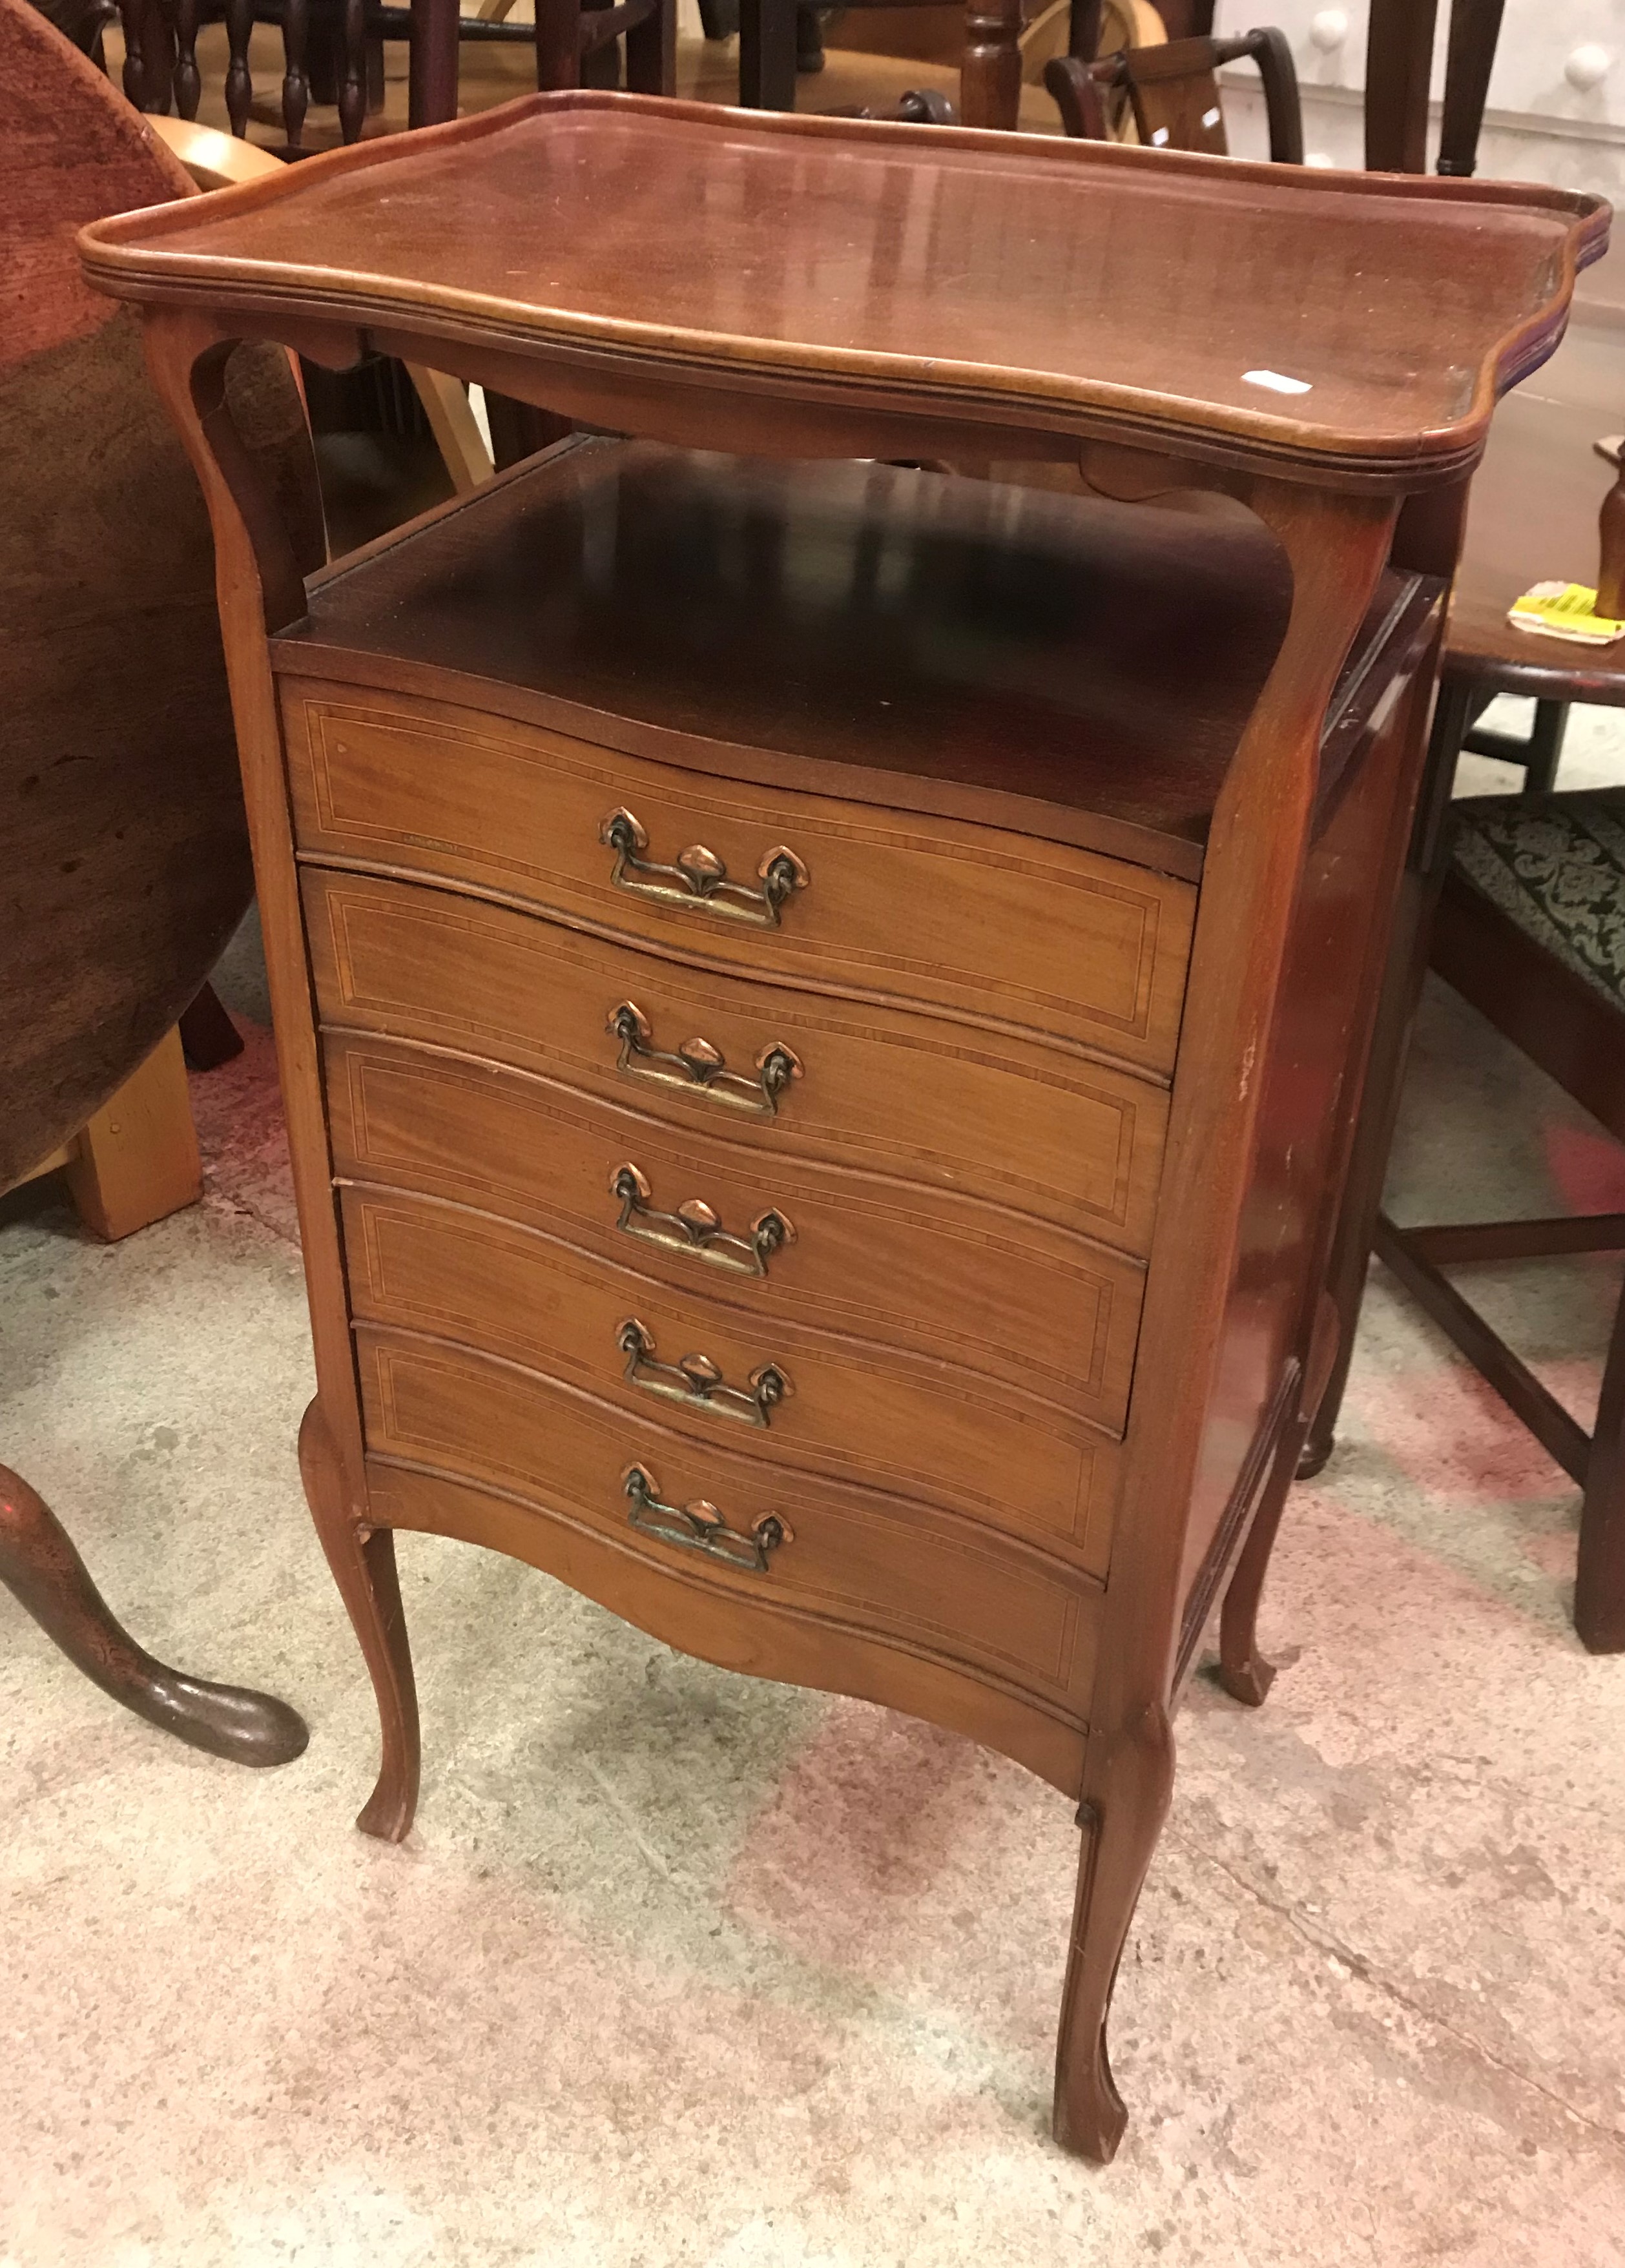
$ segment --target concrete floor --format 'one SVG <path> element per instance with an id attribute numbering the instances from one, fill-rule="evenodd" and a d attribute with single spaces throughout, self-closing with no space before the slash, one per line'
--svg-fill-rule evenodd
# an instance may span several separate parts
<path id="1" fill-rule="evenodd" d="M 1060 2156 L 1045 2137 L 1053 2031 L 1076 1844 L 1066 1804 L 1011 1764 L 879 1709 L 741 1681 L 678 1657 L 516 1564 L 414 1535 L 400 1546 L 424 1697 L 428 1771 L 419 1827 L 398 1851 L 352 1830 L 375 1756 L 370 1691 L 301 1504 L 292 1442 L 312 1378 L 268 1036 L 254 1027 L 244 1059 L 194 1084 L 211 1180 L 205 1204 L 110 1250 L 88 1242 L 48 1186 L 7 1202 L 0 1231 L 0 1445 L 64 1515 L 116 1609 L 167 1658 L 282 1691 L 313 1726 L 305 1758 L 252 1777 L 166 1742 L 78 1679 L 0 1593 L 0 2268 L 838 2268 L 1350 2263 L 1600 2268 L 1625 2258 L 1625 1661 L 1588 1660 L 1568 1628 L 1575 1492 L 1429 1329 L 1375 1281 L 1341 1451 L 1292 1505 L 1264 1620 L 1282 1672 L 1262 1712 L 1242 1712 L 1200 1679 L 1181 1721 L 1178 1789 L 1118 1990 L 1115 2056 L 1134 2122 L 1118 2164 L 1104 2174 Z M 1456 1000 L 1429 1002 L 1396 1174 L 1400 1212 L 1625 1203 L 1621 1153 Z M 1616 1278 L 1607 1263 L 1511 1270 L 1498 1288 L 1536 1365 L 1584 1410 Z M 256 1006 L 251 942 L 226 983 L 239 1012 Z"/>

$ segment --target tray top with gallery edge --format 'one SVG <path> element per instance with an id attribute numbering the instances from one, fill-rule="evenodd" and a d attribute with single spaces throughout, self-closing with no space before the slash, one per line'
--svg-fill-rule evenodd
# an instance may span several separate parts
<path id="1" fill-rule="evenodd" d="M 583 91 L 531 97 L 445 127 L 337 151 L 265 180 L 92 225 L 78 239 L 90 278 L 117 297 L 207 311 L 230 335 L 351 335 L 451 350 L 464 375 L 483 354 L 504 368 L 631 377 L 646 387 L 720 392 L 745 408 L 883 414 L 1126 443 L 1352 487 L 1415 490 L 1474 461 L 1496 396 L 1545 358 L 1561 334 L 1574 274 L 1606 248 L 1609 208 L 1597 198 L 1538 187 L 1325 173 L 1030 136 L 729 111 L 713 107 Z"/>

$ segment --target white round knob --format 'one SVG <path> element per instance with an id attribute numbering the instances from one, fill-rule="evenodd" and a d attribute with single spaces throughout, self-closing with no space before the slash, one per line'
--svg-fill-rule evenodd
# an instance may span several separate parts
<path id="1" fill-rule="evenodd" d="M 1572 86 L 1582 92 L 1589 91 L 1600 84 L 1611 69 L 1612 58 L 1608 51 L 1599 45 L 1589 43 L 1578 47 L 1570 53 L 1564 64 L 1564 76 Z"/>
<path id="2" fill-rule="evenodd" d="M 1323 9 L 1315 14 L 1310 25 L 1310 37 L 1313 45 L 1323 52 L 1330 53 L 1341 47 L 1347 39 L 1349 28 L 1348 16 L 1343 9 Z"/>

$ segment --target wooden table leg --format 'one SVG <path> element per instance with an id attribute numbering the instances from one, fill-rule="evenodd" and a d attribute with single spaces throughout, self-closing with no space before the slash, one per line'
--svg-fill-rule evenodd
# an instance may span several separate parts
<path id="1" fill-rule="evenodd" d="M 74 1205 L 85 1225 L 103 1240 L 114 1242 L 197 1201 L 203 1191 L 202 1172 L 179 1032 L 172 1028 L 151 1056 L 81 1130 L 64 1174 Z"/>
<path id="2" fill-rule="evenodd" d="M 195 1679 L 163 1665 L 137 1646 L 110 1614 L 67 1535 L 39 1494 L 11 1469 L 0 1466 L 0 1578 L 37 1624 L 84 1674 L 125 1708 L 194 1747 L 248 1766 L 267 1767 L 292 1761 L 307 1746 L 309 1732 L 297 1712 L 277 1698 L 249 1690 Z"/>
<path id="3" fill-rule="evenodd" d="M 458 0 L 410 0 L 410 26 L 409 49 L 409 126 L 414 129 L 443 122 L 457 117 L 459 99 Z"/>
<path id="4" fill-rule="evenodd" d="M 796 11 L 794 0 L 739 0 L 739 99 L 741 106 L 793 113 L 796 107 Z"/>

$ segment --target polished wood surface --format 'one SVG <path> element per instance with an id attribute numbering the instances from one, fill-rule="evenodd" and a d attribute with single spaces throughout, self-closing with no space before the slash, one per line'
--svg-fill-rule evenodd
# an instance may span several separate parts
<path id="1" fill-rule="evenodd" d="M 77 1133 L 148 1056 L 196 993 L 248 902 L 251 880 L 225 677 L 213 600 L 211 543 L 203 501 L 142 369 L 138 325 L 87 287 L 71 254 L 70 230 L 98 216 L 189 196 L 189 182 L 92 66 L 27 7 L 16 4 L 0 15 L 0 252 L 12 291 L 0 337 L 0 861 L 5 880 L 0 958 L 8 1009 L 0 1024 L 0 1187 Z M 254 437 L 284 450 L 303 445 L 303 419 L 284 359 L 260 349 L 247 412 Z"/>
<path id="2" fill-rule="evenodd" d="M 352 1302 L 358 1317 L 454 1340 L 565 1381 L 626 1409 L 652 1414 L 703 1443 L 737 1441 L 742 1425 L 761 1429 L 774 1460 L 948 1507 L 1071 1558 L 1103 1579 L 1108 1564 L 1119 1448 L 1117 1434 L 1083 1420 L 1062 1384 L 1035 1375 L 1025 1385 L 992 1378 L 966 1361 L 816 1329 L 776 1312 L 770 1320 L 705 1286 L 661 1280 L 628 1252 L 624 1265 L 509 1219 L 395 1189 L 351 1184 L 342 1193 Z M 785 1388 L 777 1402 L 752 1402 L 750 1382 L 772 1367 Z M 721 1386 L 686 1381 L 695 1356 L 720 1373 Z M 626 1345 L 629 1322 L 648 1339 L 653 1351 L 634 1359 Z"/>
<path id="3" fill-rule="evenodd" d="M 1172 1058 L 1193 905 L 1190 886 L 1151 872 L 1124 876 L 1090 851 L 1008 837 L 1000 858 L 979 858 L 954 821 L 920 817 L 905 836 L 872 805 L 744 784 L 706 787 L 675 768 L 534 728 L 508 727 L 425 703 L 291 681 L 286 702 L 302 850 L 317 856 L 461 880 L 712 962 L 879 1002 L 926 1002 L 979 1025 L 1048 1034 L 1164 1071 Z M 738 883 L 737 902 L 749 908 L 764 863 L 782 847 L 803 862 L 809 879 L 773 925 L 735 916 L 730 901 L 691 895 L 655 877 L 646 890 L 602 836 L 619 811 L 629 811 L 649 836 L 646 864 L 672 868 L 686 849 L 705 848 Z M 1082 974 L 1073 987 L 1053 982 L 1054 952 L 1075 954 Z M 915 911 L 905 935 L 891 918 L 899 891 Z"/>
<path id="4" fill-rule="evenodd" d="M 1398 491 L 1457 471 L 1480 453 L 1496 396 L 1555 344 L 1575 269 L 1607 240 L 1602 201 L 1545 188 L 1304 177 L 1224 161 L 1083 144 L 998 143 L 962 130 L 726 114 L 644 98 L 580 92 L 538 97 L 388 146 L 361 147 L 311 161 L 292 178 L 223 193 L 206 215 L 172 211 L 85 231 L 80 253 L 102 289 L 155 305 L 204 298 L 248 330 L 343 325 L 486 349 L 506 387 L 570 414 L 578 397 L 615 398 L 611 370 L 630 387 L 719 386 L 820 402 L 861 379 L 883 408 L 1154 444 L 1174 436 L 1234 461 L 1278 453 Z M 545 247 L 522 260 L 538 208 L 550 215 Z M 1358 279 L 1381 273 L 1381 306 L 1370 305 Z M 1132 266 L 1133 292 L 1108 287 Z"/>
<path id="5" fill-rule="evenodd" d="M 1338 180 L 1261 185 L 1258 169 L 1073 146 L 1045 155 L 978 135 L 714 114 L 584 97 L 310 166 L 290 190 L 236 192 L 185 239 L 162 219 L 85 245 L 96 272 L 146 299 L 150 364 L 211 495 L 309 1283 L 319 1392 L 300 1439 L 308 1499 L 375 1680 L 384 1754 L 364 1827 L 404 1835 L 418 1794 L 417 1721 L 389 1531 L 415 1526 L 511 1550 L 708 1659 L 909 1707 L 1016 1756 L 1077 1800 L 1084 1841 L 1058 2051 L 1054 2130 L 1066 2146 L 1109 2158 L 1125 2127 L 1104 2038 L 1113 1979 L 1172 1783 L 1171 1714 L 1215 1604 L 1232 1690 L 1261 1695 L 1254 1620 L 1268 1543 L 1336 1338 L 1321 1288 L 1420 755 L 1464 483 L 1493 395 L 1547 350 L 1604 218 L 1586 200 Z M 216 375 L 224 343 L 257 328 L 343 361 L 360 327 L 542 406 L 654 441 L 842 463 L 779 472 L 621 443 L 551 454 L 307 589 L 232 432 Z M 1071 502 L 850 465 L 873 455 L 1072 460 L 1091 490 Z M 497 278 L 491 223 L 521 192 L 561 224 L 528 271 Z M 949 1432 L 923 1445 L 933 1389 L 1000 1412 L 956 1478 Z M 1141 644 L 1089 621 L 1116 566 L 1158 624 Z M 1233 629 L 1208 637 L 1181 586 L 1186 556 Z M 1267 354 L 1311 388 L 1240 406 Z M 715 208 L 718 226 L 661 262 L 673 215 Z M 988 1486 L 1009 1411 L 1031 1413 L 1031 1444 Z M 1239 253 L 1261 279 L 1245 348 L 1234 329 Z M 857 1366 L 845 1444 L 831 1420 Z M 1420 519 L 1400 500 L 1444 482 Z"/>
<path id="6" fill-rule="evenodd" d="M 1590 648 L 1515 628 L 1507 619 L 1509 608 L 1538 580 L 1594 582 L 1598 570 L 1599 512 L 1616 480 L 1614 468 L 1595 453 L 1603 422 L 1596 410 L 1550 399 L 1534 390 L 1512 396 L 1497 415 L 1482 468 L 1474 484 L 1460 571 L 1451 604 L 1446 668 L 1452 679 L 1485 689 L 1611 705 L 1625 704 L 1625 644 Z"/>
<path id="7" fill-rule="evenodd" d="M 1119 1424 L 1129 1395 L 1143 1267 L 1105 1246 L 1049 1236 L 1038 1224 L 943 1194 L 902 1194 L 833 1170 L 739 1159 L 711 1137 L 670 1130 L 530 1077 L 380 1041 L 336 1035 L 326 1046 L 334 1160 L 340 1177 L 418 1189 L 540 1227 L 624 1265 L 645 1265 L 665 1279 L 757 1303 L 811 1326 L 899 1347 L 1054 1397 L 1108 1427 Z M 697 1203 L 716 1216 L 727 1241 L 708 1250 L 650 1227 Z M 794 1233 L 758 1271 L 737 1248 L 757 1221 L 776 1211 Z M 642 1210 L 630 1211 L 611 1182 L 628 1166 L 649 1186 Z"/>
<path id="8" fill-rule="evenodd" d="M 578 1389 L 444 1344 L 366 1329 L 357 1334 L 363 1403 L 373 1454 L 491 1485 L 606 1531 L 658 1563 L 671 1557 L 671 1542 L 629 1529 L 624 1472 L 635 1462 L 666 1503 L 714 1502 L 735 1538 L 779 1516 L 787 1533 L 757 1571 L 716 1554 L 698 1562 L 721 1594 L 750 1605 L 770 1588 L 776 1606 L 893 1638 L 957 1666 L 979 1668 L 1078 1718 L 1086 1705 L 1100 1590 L 1009 1539 L 992 1539 L 976 1525 L 881 1493 L 790 1472 L 715 1441 L 700 1447 L 639 1413 L 608 1409 Z"/>
<path id="9" fill-rule="evenodd" d="M 884 467 L 775 462 L 587 441 L 504 477 L 477 514 L 452 513 L 314 585 L 306 617 L 277 646 L 281 666 L 315 678 L 326 648 L 376 658 L 378 683 L 410 691 L 429 672 L 467 675 L 466 698 L 588 741 L 735 775 L 775 750 L 774 787 L 829 783 L 800 759 L 845 764 L 851 796 L 985 820 L 989 793 L 1009 798 L 1009 824 L 1020 828 L 1033 800 L 1074 809 L 1079 843 L 1193 880 L 1224 772 L 1280 641 L 1289 600 L 1284 561 L 1255 521 L 1077 500 Z M 290 709 L 289 730 L 348 808 L 391 836 L 426 835 L 484 863 L 513 852 L 567 782 L 539 776 L 545 747 L 517 734 L 456 755 L 482 768 L 479 795 L 434 814 L 426 801 L 450 776 L 432 710 L 379 703 L 374 748 L 352 690 L 343 723 Z M 966 869 L 957 882 L 920 883 L 920 918 L 934 922 L 938 898 L 961 936 L 963 891 L 992 886 Z M 662 821 L 668 856 L 705 825 L 691 811 Z M 790 949 L 818 903 L 806 897 L 784 919 Z M 871 784 L 864 770 L 883 730 L 886 779 Z M 300 810 L 312 848 L 330 843 L 319 812 Z M 981 925 L 971 954 L 979 987 L 984 949 L 1003 950 Z M 416 762 L 401 737 L 416 720 L 425 738 Z M 605 866 L 588 842 L 585 878 L 598 885 Z M 742 841 L 748 875 L 765 845 Z M 393 826 L 378 798 L 403 799 Z M 602 813 L 581 812 L 592 843 Z M 889 847 L 872 871 L 892 873 Z"/>
<path id="10" fill-rule="evenodd" d="M 543 1075 L 669 1127 L 705 1131 L 742 1155 L 830 1163 L 898 1185 L 954 1191 L 1141 1255 L 1149 1248 L 1168 1107 L 1163 1085 L 1016 1039 L 979 1039 L 925 1016 L 867 1006 L 844 1010 L 822 995 L 730 978 L 630 951 L 528 915 L 449 893 L 320 873 L 308 876 L 304 900 L 317 1000 L 326 1027 L 377 1030 Z M 766 1088 L 753 1066 L 779 1053 L 791 1058 L 781 1086 Z M 989 1123 L 1013 1129 L 996 1161 L 986 1153 Z M 639 998 L 658 1001 L 663 1028 L 637 1006 Z"/>

